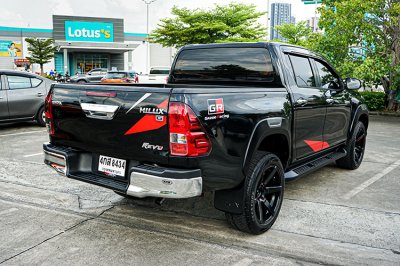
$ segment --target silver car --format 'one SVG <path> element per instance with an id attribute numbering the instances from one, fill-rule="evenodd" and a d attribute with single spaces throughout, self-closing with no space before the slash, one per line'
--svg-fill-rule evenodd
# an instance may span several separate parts
<path id="1" fill-rule="evenodd" d="M 85 74 L 77 74 L 73 76 L 70 77 L 70 82 L 75 83 L 87 83 L 100 82 L 103 77 L 107 74 L 107 69 L 103 68 L 95 68 Z"/>
<path id="2" fill-rule="evenodd" d="M 44 116 L 44 101 L 47 94 L 53 81 L 34 74 L 20 71 L 0 70 L 0 123 L 23 121 L 30 121 L 34 120 L 43 126 L 45 125 Z"/>

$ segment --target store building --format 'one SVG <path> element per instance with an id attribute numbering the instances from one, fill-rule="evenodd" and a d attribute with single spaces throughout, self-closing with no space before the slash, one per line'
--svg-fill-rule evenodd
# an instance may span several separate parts
<path id="1" fill-rule="evenodd" d="M 85 73 L 94 68 L 105 68 L 109 70 L 133 70 L 145 73 L 147 72 L 146 60 L 147 52 L 146 34 L 140 33 L 130 33 L 124 31 L 124 20 L 115 18 L 82 17 L 53 15 L 53 29 L 17 28 L 0 26 L 0 69 L 28 68 L 25 57 L 29 55 L 28 49 L 28 45 L 25 40 L 27 37 L 46 38 L 53 38 L 57 49 L 53 60 L 44 66 L 45 72 L 53 70 L 63 74 L 67 72 L 70 74 L 81 73 Z M 164 48 L 156 44 L 150 44 L 149 55 L 150 66 L 171 66 L 175 50 L 171 48 Z M 38 66 L 33 65 L 30 69 L 34 72 L 38 72 Z"/>

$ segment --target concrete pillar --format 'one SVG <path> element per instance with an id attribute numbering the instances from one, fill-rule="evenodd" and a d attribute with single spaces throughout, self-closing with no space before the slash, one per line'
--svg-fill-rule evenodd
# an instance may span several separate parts
<path id="1" fill-rule="evenodd" d="M 69 72 L 68 55 L 68 51 L 67 49 L 63 49 L 63 56 L 64 60 L 63 58 L 64 66 L 64 74 L 65 76 L 66 72 Z"/>
<path id="2" fill-rule="evenodd" d="M 128 53 L 128 70 L 132 70 L 133 69 L 132 54 L 132 50 L 129 50 Z"/>

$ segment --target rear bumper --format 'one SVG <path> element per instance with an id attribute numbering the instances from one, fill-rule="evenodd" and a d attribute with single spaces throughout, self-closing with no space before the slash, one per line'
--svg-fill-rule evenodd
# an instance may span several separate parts
<path id="1" fill-rule="evenodd" d="M 192 170 L 160 167 L 140 164 L 138 163 L 128 169 L 127 179 L 123 180 L 92 173 L 92 154 L 82 152 L 69 148 L 61 147 L 50 144 L 43 144 L 44 154 L 44 163 L 48 165 L 58 173 L 67 177 L 108 188 L 128 195 L 140 198 L 149 197 L 174 198 L 187 198 L 201 195 L 203 186 L 202 182 L 201 171 L 197 169 Z"/>

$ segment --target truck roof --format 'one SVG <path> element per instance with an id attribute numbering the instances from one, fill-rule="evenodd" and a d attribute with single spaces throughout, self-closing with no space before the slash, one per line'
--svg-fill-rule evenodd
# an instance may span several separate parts
<path id="1" fill-rule="evenodd" d="M 272 46 L 277 47 L 284 47 L 284 50 L 291 51 L 291 50 L 296 51 L 310 55 L 314 55 L 320 57 L 322 57 L 320 55 L 304 47 L 299 46 L 285 43 L 275 42 L 232 42 L 230 43 L 222 43 L 200 44 L 194 44 L 186 45 L 181 48 L 181 52 L 183 50 L 198 49 L 217 48 L 221 47 L 228 48 L 267 48 Z"/>

